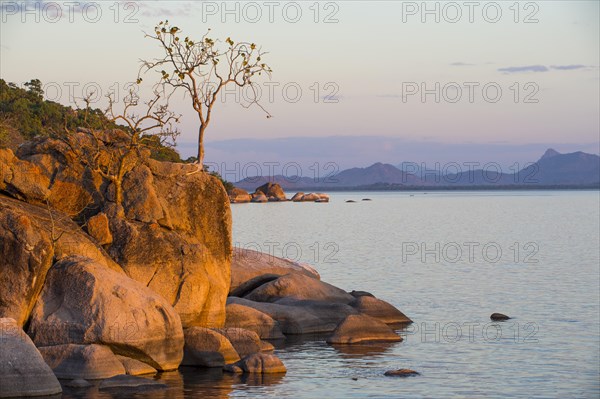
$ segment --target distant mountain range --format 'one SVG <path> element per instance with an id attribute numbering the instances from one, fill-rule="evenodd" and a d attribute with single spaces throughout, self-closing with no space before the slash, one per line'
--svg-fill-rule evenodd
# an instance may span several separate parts
<path id="1" fill-rule="evenodd" d="M 350 168 L 333 175 L 317 179 L 306 177 L 277 175 L 246 178 L 234 184 L 249 191 L 267 182 L 276 182 L 288 191 L 361 189 L 368 190 L 395 190 L 417 188 L 488 188 L 551 188 L 555 187 L 570 188 L 600 188 L 600 156 L 581 152 L 562 154 L 549 148 L 538 161 L 525 165 L 514 165 L 512 170 L 504 170 L 496 163 L 480 165 L 454 163 L 430 165 L 419 165 L 415 163 L 404 163 L 398 166 L 378 162 L 366 168 Z"/>

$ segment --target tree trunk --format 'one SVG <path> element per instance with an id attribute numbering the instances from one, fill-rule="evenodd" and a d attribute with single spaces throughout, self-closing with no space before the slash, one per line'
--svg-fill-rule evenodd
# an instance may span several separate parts
<path id="1" fill-rule="evenodd" d="M 203 170 L 204 154 L 204 147 L 203 145 L 204 133 L 206 129 L 206 125 L 205 124 L 201 124 L 199 128 L 198 139 L 198 160 L 199 170 Z"/>

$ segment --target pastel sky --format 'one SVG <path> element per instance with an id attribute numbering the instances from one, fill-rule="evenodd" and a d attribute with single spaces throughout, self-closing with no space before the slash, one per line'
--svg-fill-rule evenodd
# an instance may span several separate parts
<path id="1" fill-rule="evenodd" d="M 272 99 L 265 84 L 262 103 L 274 117 L 269 119 L 257 108 L 242 108 L 231 93 L 215 112 L 214 121 L 207 133 L 207 141 L 252 138 L 351 136 L 391 137 L 421 142 L 501 144 L 511 145 L 549 143 L 598 147 L 599 138 L 600 10 L 598 1 L 474 2 L 471 9 L 462 2 L 351 1 L 311 2 L 83 2 L 69 15 L 70 2 L 2 2 L 0 77 L 19 84 L 36 77 L 46 84 L 47 97 L 68 104 L 70 85 L 80 97 L 84 86 L 123 91 L 126 84 L 136 78 L 140 60 L 159 55 L 159 49 L 143 35 L 162 19 L 168 19 L 191 37 L 199 37 L 210 27 L 213 37 L 255 42 L 269 53 L 265 58 L 274 70 L 270 85 L 274 88 Z M 185 156 L 194 154 L 196 124 L 188 103 L 179 97 L 172 106 L 184 116 L 181 127 L 180 150 Z"/>

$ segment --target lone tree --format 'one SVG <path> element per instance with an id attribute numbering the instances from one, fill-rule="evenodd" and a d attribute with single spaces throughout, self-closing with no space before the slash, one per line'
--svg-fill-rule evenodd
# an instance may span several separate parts
<path id="1" fill-rule="evenodd" d="M 84 113 L 84 127 L 79 127 L 76 135 L 65 125 L 66 134 L 54 134 L 55 137 L 66 143 L 73 152 L 78 155 L 79 161 L 88 169 L 99 174 L 105 179 L 111 182 L 114 187 L 114 199 L 117 204 L 122 205 L 123 199 L 123 191 L 122 187 L 124 176 L 143 160 L 144 156 L 143 151 L 173 146 L 179 133 L 175 126 L 180 117 L 170 110 L 168 103 L 159 92 L 155 92 L 151 99 L 144 102 L 140 101 L 139 95 L 133 89 L 124 97 L 121 112 L 115 112 L 116 102 L 111 94 L 107 96 L 108 106 L 105 111 L 91 108 L 91 98 L 94 93 L 83 99 L 85 104 Z M 100 129 L 94 129 L 86 123 L 92 115 L 101 115 L 105 125 Z"/>
<path id="2" fill-rule="evenodd" d="M 144 61 L 138 77 L 138 84 L 142 82 L 141 74 L 153 70 L 160 73 L 159 85 L 171 95 L 175 92 L 181 90 L 190 97 L 193 108 L 199 118 L 197 159 L 199 170 L 203 169 L 204 151 L 204 134 L 211 121 L 212 111 L 221 90 L 228 85 L 235 85 L 249 91 L 248 103 L 241 105 L 247 108 L 254 104 L 266 113 L 268 119 L 272 116 L 259 103 L 259 94 L 257 85 L 253 78 L 264 73 L 270 76 L 272 70 L 262 59 L 265 53 L 253 43 L 245 42 L 236 43 L 228 37 L 223 44 L 208 37 L 208 32 L 198 41 L 180 37 L 181 30 L 167 21 L 158 23 L 154 30 L 154 34 L 146 34 L 146 37 L 157 41 L 164 52 L 162 57 L 148 61 Z"/>

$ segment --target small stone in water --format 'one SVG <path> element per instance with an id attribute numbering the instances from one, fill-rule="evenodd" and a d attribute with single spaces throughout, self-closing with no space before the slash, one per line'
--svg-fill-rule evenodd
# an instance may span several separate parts
<path id="1" fill-rule="evenodd" d="M 493 313 L 490 317 L 491 320 L 497 321 L 501 321 L 510 319 L 510 317 L 506 315 L 499 313 Z"/>
<path id="2" fill-rule="evenodd" d="M 396 370 L 389 370 L 384 373 L 385 376 L 403 377 L 414 376 L 420 375 L 420 373 L 416 371 L 409 369 L 400 369 Z"/>

